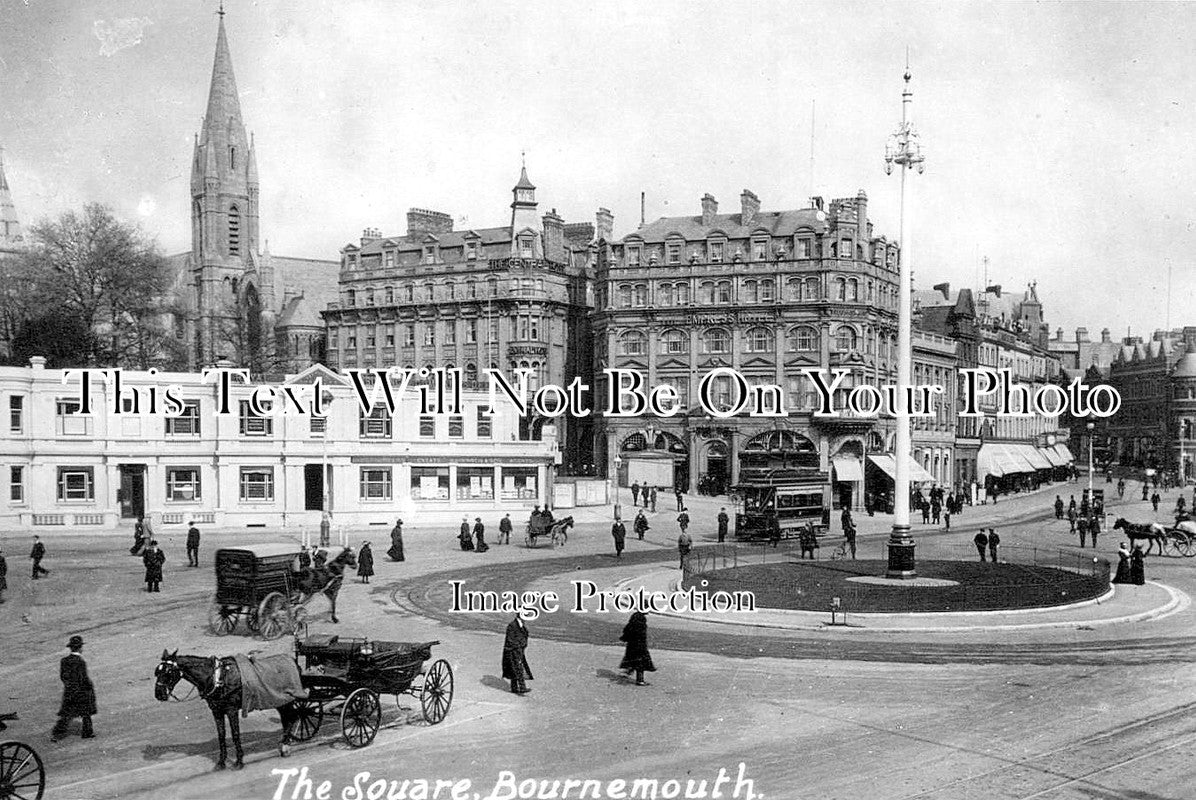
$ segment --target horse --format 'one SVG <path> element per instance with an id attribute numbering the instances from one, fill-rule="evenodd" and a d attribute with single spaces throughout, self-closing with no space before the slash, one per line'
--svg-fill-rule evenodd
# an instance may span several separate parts
<path id="1" fill-rule="evenodd" d="M 226 717 L 231 730 L 236 757 L 232 768 L 238 770 L 244 767 L 239 720 L 242 704 L 242 691 L 241 674 L 234 657 L 208 657 L 164 652 L 155 671 L 155 699 L 165 702 L 173 696 L 173 690 L 180 680 L 186 680 L 198 690 L 200 698 L 206 701 L 216 724 L 220 753 L 216 766 L 217 771 L 225 769 L 227 757 L 225 722 Z M 283 758 L 289 755 L 292 738 L 291 732 L 299 717 L 293 701 L 276 709 L 282 720 L 282 737 L 279 748 Z"/>
<path id="2" fill-rule="evenodd" d="M 304 604 L 316 594 L 323 593 L 329 600 L 331 608 L 331 621 L 335 623 L 339 622 L 336 613 L 336 599 L 342 584 L 345 570 L 357 566 L 356 558 L 351 548 L 345 546 L 340 553 L 331 561 L 315 564 L 300 571 L 296 583 L 296 588 L 301 594 L 300 604 Z"/>
<path id="3" fill-rule="evenodd" d="M 1168 536 L 1167 530 L 1160 524 L 1156 522 L 1144 524 L 1131 523 L 1123 518 L 1118 518 L 1113 526 L 1114 530 L 1123 530 L 1132 545 L 1139 540 L 1147 540 L 1149 544 L 1146 553 L 1150 554 L 1157 543 L 1160 555 L 1164 554 Z"/>
<path id="4" fill-rule="evenodd" d="M 558 542 L 563 545 L 567 541 L 568 535 L 568 531 L 574 524 L 574 519 L 571 515 L 557 521 L 552 525 L 551 532 L 552 540 L 554 543 Z"/>

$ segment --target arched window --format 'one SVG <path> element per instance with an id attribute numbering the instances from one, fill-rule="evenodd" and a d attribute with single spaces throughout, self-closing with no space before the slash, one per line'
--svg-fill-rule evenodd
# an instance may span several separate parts
<path id="1" fill-rule="evenodd" d="M 760 283 L 760 302 L 770 303 L 774 301 L 775 293 L 775 283 L 771 280 L 762 280 Z"/>
<path id="2" fill-rule="evenodd" d="M 866 298 L 868 303 L 872 303 L 874 298 L 874 285 L 872 281 L 867 281 L 867 296 Z"/>
<path id="3" fill-rule="evenodd" d="M 487 287 L 488 297 L 495 298 L 498 294 L 498 282 L 496 277 L 489 277 L 487 280 Z"/>
<path id="4" fill-rule="evenodd" d="M 410 303 L 414 302 L 414 287 L 411 283 L 404 286 L 404 292 L 405 302 Z"/>
<path id="5" fill-rule="evenodd" d="M 237 154 L 235 146 L 230 146 L 229 150 L 230 170 L 237 170 Z"/>
<path id="6" fill-rule="evenodd" d="M 638 307 L 645 307 L 648 303 L 648 289 L 646 284 L 637 284 L 634 289 L 634 304 Z"/>
<path id="7" fill-rule="evenodd" d="M 805 278 L 804 290 L 803 292 L 805 300 L 815 300 L 820 298 L 820 292 L 819 281 L 816 277 Z"/>
<path id="8" fill-rule="evenodd" d="M 791 278 L 786 281 L 786 299 L 790 301 L 800 301 L 802 298 L 802 279 L 798 278 Z"/>
<path id="9" fill-rule="evenodd" d="M 746 333 L 746 348 L 747 352 L 756 353 L 763 353 L 772 352 L 773 348 L 773 332 L 768 328 L 761 326 L 750 328 Z"/>
<path id="10" fill-rule="evenodd" d="M 853 278 L 848 281 L 847 294 L 847 300 L 851 302 L 858 302 L 859 298 L 859 283 L 858 279 Z"/>
<path id="11" fill-rule="evenodd" d="M 429 282 L 424 285 L 425 291 L 425 300 L 428 302 L 434 302 L 435 296 L 434 283 Z"/>
<path id="12" fill-rule="evenodd" d="M 229 255 L 240 255 L 240 216 L 238 207 L 233 205 L 229 208 L 228 217 L 228 251 Z"/>
<path id="13" fill-rule="evenodd" d="M 388 306 L 394 303 L 394 288 L 391 286 L 386 286 L 384 290 L 385 301 Z"/>
<path id="14" fill-rule="evenodd" d="M 355 306 L 356 302 L 356 291 L 352 289 L 348 289 L 346 293 L 346 302 L 349 307 Z"/>
<path id="15" fill-rule="evenodd" d="M 865 261 L 865 252 L 863 244 L 857 244 L 856 249 L 856 259 L 860 261 Z"/>
<path id="16" fill-rule="evenodd" d="M 689 348 L 689 337 L 685 332 L 675 329 L 671 329 L 664 332 L 661 336 L 661 344 L 662 352 L 669 354 L 683 354 L 688 352 Z"/>
<path id="17" fill-rule="evenodd" d="M 744 283 L 743 288 L 743 297 L 740 299 L 747 304 L 755 304 L 759 302 L 759 287 L 757 282 L 753 280 L 749 280 Z"/>
<path id="18" fill-rule="evenodd" d="M 632 286 L 625 284 L 621 284 L 618 288 L 618 307 L 626 308 L 632 306 Z"/>
<path id="19" fill-rule="evenodd" d="M 671 306 L 674 304 L 673 289 L 672 284 L 664 283 L 659 286 L 657 296 L 657 304 L 663 307 Z"/>
<path id="20" fill-rule="evenodd" d="M 720 281 L 717 285 L 717 303 L 722 304 L 728 304 L 732 302 L 732 285 L 730 281 Z"/>
<path id="21" fill-rule="evenodd" d="M 847 300 L 847 283 L 846 279 L 842 277 L 835 278 L 835 299 L 842 302 Z"/>
<path id="22" fill-rule="evenodd" d="M 716 327 L 708 329 L 702 334 L 702 340 L 703 352 L 709 354 L 727 354 L 730 350 L 730 337 L 725 329 Z"/>
<path id="23" fill-rule="evenodd" d="M 629 356 L 636 356 L 643 355 L 646 351 L 646 337 L 641 331 L 627 331 L 621 335 L 619 342 L 619 351 L 620 355 Z"/>
<path id="24" fill-rule="evenodd" d="M 713 304 L 715 300 L 715 283 L 708 281 L 701 283 L 699 290 L 699 303 L 704 304 Z"/>
<path id="25" fill-rule="evenodd" d="M 795 352 L 812 352 L 818 350 L 818 335 L 815 329 L 807 326 L 799 326 L 789 330 L 789 350 Z"/>
<path id="26" fill-rule="evenodd" d="M 839 328 L 836 333 L 836 347 L 839 352 L 845 353 L 857 350 L 858 342 L 858 335 L 854 328 L 844 325 Z"/>
<path id="27" fill-rule="evenodd" d="M 675 300 L 677 305 L 687 305 L 690 301 L 689 285 L 686 283 L 679 283 L 674 284 Z"/>
<path id="28" fill-rule="evenodd" d="M 446 299 L 451 300 L 455 300 L 455 284 L 452 280 L 445 282 L 445 289 Z"/>
<path id="29" fill-rule="evenodd" d="M 478 373 L 477 366 L 472 363 L 467 363 L 463 373 L 465 382 L 474 383 L 478 380 Z"/>

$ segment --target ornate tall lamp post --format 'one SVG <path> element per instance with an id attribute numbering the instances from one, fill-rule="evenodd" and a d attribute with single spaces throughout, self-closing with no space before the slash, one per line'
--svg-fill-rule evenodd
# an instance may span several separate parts
<path id="1" fill-rule="evenodd" d="M 1095 422 L 1089 421 L 1086 425 L 1088 433 L 1088 497 L 1089 507 L 1091 508 L 1094 502 L 1094 438 Z"/>
<path id="2" fill-rule="evenodd" d="M 902 98 L 902 122 L 896 133 L 890 136 L 885 153 L 885 173 L 890 175 L 895 164 L 900 168 L 900 232 L 901 254 L 899 262 L 898 367 L 897 375 L 898 393 L 895 446 L 896 466 L 894 497 L 894 520 L 888 547 L 887 576 L 891 578 L 916 578 L 915 544 L 910 534 L 910 482 L 911 436 L 910 411 L 905 393 L 911 385 L 912 361 L 912 310 L 910 252 L 910 225 L 911 211 L 908 199 L 907 174 L 911 168 L 922 174 L 924 160 L 918 136 L 912 127 L 911 115 L 912 93 L 910 86 L 911 76 L 907 61 Z"/>
<path id="3" fill-rule="evenodd" d="M 621 457 L 616 455 L 614 459 L 615 474 L 614 479 L 615 500 L 613 510 L 614 517 L 617 519 L 621 518 L 621 509 L 619 492 L 620 488 L 619 483 L 619 474 L 623 461 Z"/>

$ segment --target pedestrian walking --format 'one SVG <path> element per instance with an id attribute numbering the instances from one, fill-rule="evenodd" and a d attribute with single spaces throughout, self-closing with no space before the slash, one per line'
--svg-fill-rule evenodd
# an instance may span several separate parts
<path id="1" fill-rule="evenodd" d="M 1148 484 L 1144 479 L 1142 487 L 1142 500 L 1147 502 L 1148 498 L 1149 486 Z"/>
<path id="2" fill-rule="evenodd" d="M 149 545 L 142 555 L 145 574 L 146 592 L 160 592 L 160 584 L 163 579 L 163 565 L 166 559 L 164 551 L 160 550 L 156 540 L 150 540 Z"/>
<path id="3" fill-rule="evenodd" d="M 939 525 L 941 520 L 942 504 L 936 499 L 931 504 L 931 522 L 935 525 Z"/>
<path id="4" fill-rule="evenodd" d="M 988 544 L 988 538 L 982 528 L 975 536 L 973 540 L 975 546 L 978 552 L 980 560 L 984 563 L 986 560 L 986 552 Z"/>
<path id="5" fill-rule="evenodd" d="M 657 510 L 657 505 L 658 487 L 652 486 L 650 493 L 650 509 L 654 514 Z"/>
<path id="6" fill-rule="evenodd" d="M 642 510 L 640 510 L 637 515 L 633 523 L 633 528 L 639 540 L 644 540 L 644 534 L 650 527 L 647 519 Z"/>
<path id="7" fill-rule="evenodd" d="M 499 544 L 509 544 L 512 527 L 509 513 L 506 513 L 499 524 L 499 536 L 497 542 Z"/>
<path id="8" fill-rule="evenodd" d="M 729 516 L 727 515 L 725 507 L 722 507 L 717 517 L 718 531 L 718 542 L 722 543 L 725 541 L 729 528 Z"/>
<path id="9" fill-rule="evenodd" d="M 1101 515 L 1093 515 L 1089 521 L 1089 533 L 1093 549 L 1097 549 L 1097 537 L 1101 530 Z"/>
<path id="10" fill-rule="evenodd" d="M 988 537 L 988 546 L 991 562 L 995 564 L 998 560 L 999 547 L 1001 542 L 1000 537 L 994 528 L 989 528 Z"/>
<path id="11" fill-rule="evenodd" d="M 1144 568 L 1144 562 L 1145 556 L 1140 545 L 1135 545 L 1130 557 L 1130 582 L 1136 585 L 1144 585 L 1145 581 Z"/>
<path id="12" fill-rule="evenodd" d="M 681 533 L 678 538 L 677 542 L 680 560 L 680 569 L 684 569 L 685 558 L 688 556 L 692 548 L 692 540 L 688 533 L 683 528 Z"/>
<path id="13" fill-rule="evenodd" d="M 766 518 L 766 523 L 769 540 L 775 550 L 778 546 L 782 538 L 782 533 L 778 517 L 774 512 Z"/>
<path id="14" fill-rule="evenodd" d="M 374 569 L 374 560 L 370 542 L 364 541 L 357 555 L 358 569 L 357 567 L 358 575 L 362 583 L 369 584 L 369 579 L 375 574 Z"/>
<path id="15" fill-rule="evenodd" d="M 4 603 L 4 593 L 7 589 L 7 562 L 2 549 L 0 549 L 0 603 Z"/>
<path id="16" fill-rule="evenodd" d="M 95 691 L 82 655 L 83 641 L 81 636 L 75 635 L 70 638 L 68 645 L 69 654 L 60 660 L 60 679 L 63 685 L 63 695 L 58 714 L 58 719 L 51 733 L 51 741 L 57 742 L 66 736 L 71 721 L 76 717 L 81 717 L 81 734 L 84 739 L 95 738 L 92 718 L 97 712 Z"/>
<path id="17" fill-rule="evenodd" d="M 134 526 L 134 543 L 129 552 L 131 555 L 136 556 L 140 554 L 146 541 L 144 526 L 144 517 L 139 517 Z"/>
<path id="18" fill-rule="evenodd" d="M 683 534 L 687 530 L 690 520 L 687 509 L 683 507 L 680 514 L 678 515 L 677 520 L 680 529 Z"/>
<path id="19" fill-rule="evenodd" d="M 1123 478 L 1118 480 L 1117 484 L 1117 488 L 1119 499 L 1123 499 L 1124 497 L 1126 485 Z"/>
<path id="20" fill-rule="evenodd" d="M 847 547 L 853 560 L 856 559 L 857 550 L 856 549 L 856 529 L 853 521 L 849 519 L 843 530 L 844 535 Z"/>
<path id="21" fill-rule="evenodd" d="M 399 518 L 390 533 L 391 545 L 387 552 L 388 557 L 393 561 L 400 562 L 405 561 L 404 547 L 402 535 L 403 520 Z"/>
<path id="22" fill-rule="evenodd" d="M 1159 505 L 1161 501 L 1161 497 L 1156 490 L 1151 496 L 1150 500 L 1153 508 L 1153 511 L 1157 513 Z"/>
<path id="23" fill-rule="evenodd" d="M 640 490 L 640 485 L 637 479 L 631 487 L 633 498 L 633 506 L 638 506 Z"/>
<path id="24" fill-rule="evenodd" d="M 331 519 L 329 514 L 326 510 L 322 515 L 319 530 L 320 534 L 319 545 L 322 549 L 330 546 Z"/>
<path id="25" fill-rule="evenodd" d="M 471 530 L 467 517 L 463 517 L 459 530 L 458 537 L 461 551 L 472 551 L 474 547 Z M 533 520 L 537 520 L 539 516 L 539 505 L 533 513 Z"/>
<path id="26" fill-rule="evenodd" d="M 611 532 L 614 542 L 616 558 L 621 560 L 621 555 L 624 549 L 625 544 L 626 530 L 624 525 L 620 518 L 616 517 L 611 528 Z"/>
<path id="27" fill-rule="evenodd" d="M 41 575 L 49 575 L 49 570 L 40 565 L 46 554 L 45 546 L 41 542 L 39 536 L 35 535 L 33 544 L 30 555 L 30 559 L 32 559 L 32 579 L 39 579 Z"/>
<path id="28" fill-rule="evenodd" d="M 648 510 L 650 502 L 650 493 L 648 484 L 644 484 L 641 488 L 641 494 L 642 506 L 644 510 Z"/>
<path id="29" fill-rule="evenodd" d="M 633 612 L 621 635 L 620 640 L 626 644 L 624 655 L 619 667 L 627 674 L 635 673 L 637 686 L 645 686 L 649 685 L 644 679 L 644 673 L 656 671 L 648 649 L 647 638 L 647 618 L 643 612 L 638 610 Z"/>
<path id="30" fill-rule="evenodd" d="M 680 488 L 675 488 L 676 510 L 680 511 L 684 510 L 683 493 Z"/>
<path id="31" fill-rule="evenodd" d="M 521 695 L 532 691 L 526 687 L 526 680 L 534 679 L 525 655 L 530 635 L 520 615 L 516 615 L 506 628 L 502 660 L 502 677 L 510 681 L 512 692 Z"/>
<path id="32" fill-rule="evenodd" d="M 1112 583 L 1122 584 L 1131 582 L 1130 565 L 1131 555 L 1126 542 L 1122 542 L 1119 546 L 1118 553 L 1118 565 Z"/>
<path id="33" fill-rule="evenodd" d="M 815 559 L 815 550 L 818 546 L 817 538 L 812 523 L 807 521 L 801 529 L 799 533 L 799 543 L 801 551 L 801 558 L 804 559 L 808 556 L 811 559 Z"/>
<path id="34" fill-rule="evenodd" d="M 1054 507 L 1056 519 L 1063 519 L 1064 513 L 1064 505 L 1060 495 L 1057 495 L 1054 503 Z"/>
<path id="35" fill-rule="evenodd" d="M 199 567 L 199 547 L 201 538 L 201 534 L 194 521 L 190 521 L 186 539 L 186 551 L 189 562 L 189 566 L 195 567 Z"/>
<path id="36" fill-rule="evenodd" d="M 944 528 L 947 532 L 950 530 L 952 511 L 951 507 L 949 506 L 944 509 L 943 517 L 944 523 Z"/>
<path id="37" fill-rule="evenodd" d="M 1076 529 L 1077 513 L 1074 507 L 1070 507 L 1067 512 L 1067 518 L 1069 522 L 1071 533 L 1075 533 Z"/>
<path id="38" fill-rule="evenodd" d="M 921 499 L 920 504 L 921 515 L 923 524 L 930 524 L 930 505 L 925 499 Z"/>
<path id="39" fill-rule="evenodd" d="M 1181 494 L 1177 499 L 1175 513 L 1177 517 L 1185 514 L 1186 508 L 1186 502 L 1184 497 Z"/>
<path id="40" fill-rule="evenodd" d="M 1082 549 L 1086 547 L 1086 537 L 1088 532 L 1089 524 L 1087 517 L 1079 517 L 1076 522 L 1076 529 L 1079 533 L 1080 545 Z"/>
<path id="41" fill-rule="evenodd" d="M 480 553 L 484 553 L 488 551 L 489 547 L 485 540 L 485 527 L 480 517 L 476 517 L 473 529 L 473 535 L 476 541 L 476 552 Z"/>
<path id="42" fill-rule="evenodd" d="M 1068 510 L 1069 514 L 1077 510 L 1077 504 L 1074 495 L 1070 495 L 1070 500 L 1068 506 Z M 1146 499 L 1145 497 L 1142 499 Z"/>

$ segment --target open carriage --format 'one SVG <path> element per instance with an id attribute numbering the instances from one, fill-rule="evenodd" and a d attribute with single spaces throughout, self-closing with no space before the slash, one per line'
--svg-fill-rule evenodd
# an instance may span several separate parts
<path id="1" fill-rule="evenodd" d="M 574 523 L 573 516 L 568 516 L 551 522 L 539 515 L 534 515 L 528 524 L 525 537 L 525 543 L 528 548 L 535 547 L 542 540 L 547 541 L 554 547 L 559 545 L 563 546 L 568 541 L 568 532 Z"/>
<path id="2" fill-rule="evenodd" d="M 35 750 L 25 743 L 16 741 L 0 741 L 0 800 L 39 800 L 43 797 L 45 788 L 45 771 L 43 763 Z M 17 719 L 17 714 L 0 714 L 0 732 L 6 728 L 5 722 Z"/>
<path id="3" fill-rule="evenodd" d="M 343 738 L 352 748 L 363 747 L 372 742 L 381 724 L 381 695 L 394 695 L 397 705 L 401 695 L 409 695 L 419 701 L 423 719 L 430 724 L 437 724 L 445 718 L 452 703 L 454 684 L 452 668 L 445 659 L 437 659 L 424 668 L 437 641 L 420 643 L 390 642 L 335 636 L 313 636 L 296 640 L 295 649 L 303 686 L 309 693 L 308 699 L 295 701 L 297 720 L 292 730 L 293 739 L 307 741 L 316 735 L 326 714 L 338 713 Z"/>

